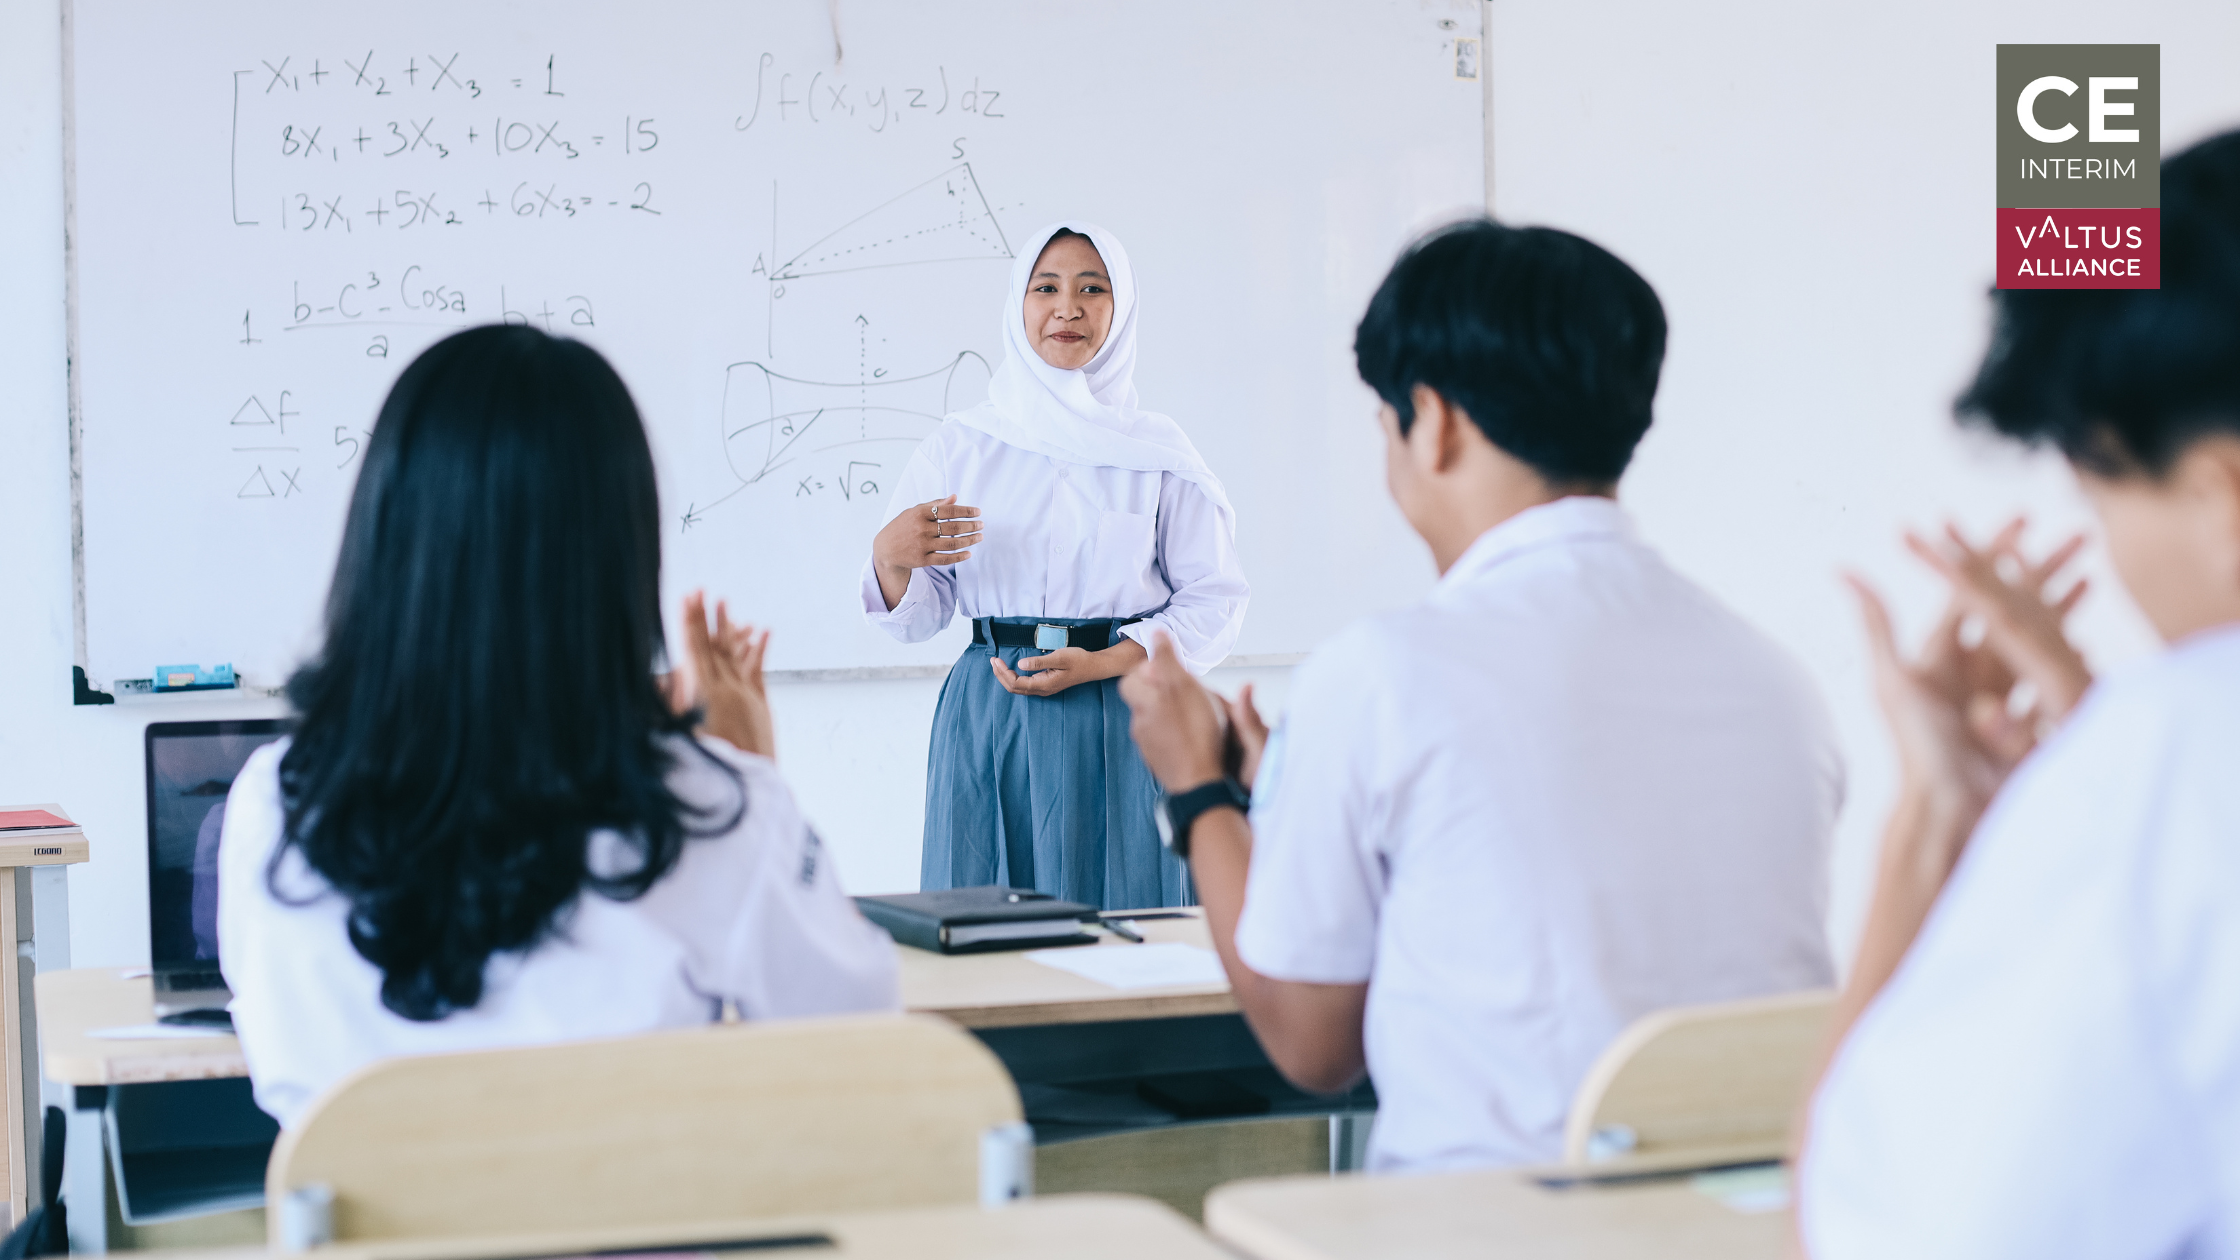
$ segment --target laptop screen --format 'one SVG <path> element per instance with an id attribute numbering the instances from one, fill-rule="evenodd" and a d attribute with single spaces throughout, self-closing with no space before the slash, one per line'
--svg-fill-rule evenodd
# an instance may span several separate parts
<path id="1" fill-rule="evenodd" d="M 146 730 L 145 744 L 148 815 L 151 963 L 158 970 L 216 969 L 218 957 L 216 924 L 218 847 L 228 790 L 252 752 L 284 735 L 284 722 L 261 720 L 152 723 Z"/>

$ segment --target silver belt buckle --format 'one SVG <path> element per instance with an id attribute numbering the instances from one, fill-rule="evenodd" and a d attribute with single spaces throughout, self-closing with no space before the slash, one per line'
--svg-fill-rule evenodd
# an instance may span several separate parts
<path id="1" fill-rule="evenodd" d="M 1053 651 L 1065 648 L 1070 645 L 1069 627 L 1042 624 L 1035 626 L 1034 645 L 1040 651 Z"/>

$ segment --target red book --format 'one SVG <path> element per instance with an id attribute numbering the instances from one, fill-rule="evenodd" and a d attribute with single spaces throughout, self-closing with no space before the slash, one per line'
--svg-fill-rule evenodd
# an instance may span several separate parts
<path id="1" fill-rule="evenodd" d="M 0 811 L 0 831 L 20 830 L 77 826 L 73 822 L 45 810 L 28 810 Z"/>

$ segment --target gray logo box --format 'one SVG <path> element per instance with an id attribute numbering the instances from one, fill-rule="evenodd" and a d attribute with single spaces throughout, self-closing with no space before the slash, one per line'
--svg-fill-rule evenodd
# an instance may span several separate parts
<path id="1" fill-rule="evenodd" d="M 2159 44 L 1997 45 L 1997 205 L 2001 207 L 2159 207 L 2160 99 Z M 2106 104 L 2132 107 L 2130 115 L 2110 114 L 2101 120 L 2105 131 L 2137 131 L 2135 142 L 2093 141 L 2090 113 L 2094 79 L 2136 78 L 2136 89 L 2104 87 L 2100 93 Z M 2030 135 L 2017 109 L 2021 97 L 2033 83 L 2052 76 L 2074 85 L 2073 93 L 2049 86 L 2035 94 L 2031 115 L 2040 128 L 2056 132 L 2074 128 L 2064 141 L 2053 142 Z"/>

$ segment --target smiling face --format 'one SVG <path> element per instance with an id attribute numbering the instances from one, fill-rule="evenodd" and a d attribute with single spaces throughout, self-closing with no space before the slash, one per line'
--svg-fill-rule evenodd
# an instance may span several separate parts
<path id="1" fill-rule="evenodd" d="M 1030 343 L 1045 362 L 1062 369 L 1079 369 L 1089 363 L 1103 346 L 1112 324 L 1115 302 L 1104 261 L 1086 236 L 1061 236 L 1046 244 L 1036 262 L 1023 303 L 1024 327 Z"/>

